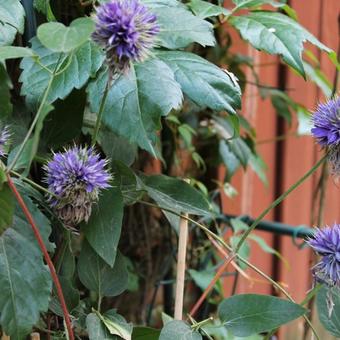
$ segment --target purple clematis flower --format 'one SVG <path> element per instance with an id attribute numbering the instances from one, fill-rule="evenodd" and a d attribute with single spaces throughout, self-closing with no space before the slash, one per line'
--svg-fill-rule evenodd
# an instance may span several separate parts
<path id="1" fill-rule="evenodd" d="M 69 227 L 73 227 L 83 221 L 88 221 L 91 213 L 92 204 L 98 200 L 100 190 L 110 187 L 109 183 L 111 176 L 106 169 L 107 164 L 107 160 L 101 159 L 99 155 L 95 153 L 93 148 L 80 148 L 75 145 L 72 149 L 67 149 L 63 152 L 55 153 L 52 160 L 44 167 L 47 173 L 45 181 L 48 185 L 49 190 L 54 196 L 49 197 L 51 206 L 54 208 L 59 218 Z"/>
<path id="2" fill-rule="evenodd" d="M 308 241 L 308 244 L 322 257 L 320 261 L 313 268 L 314 275 L 317 280 L 326 284 L 331 287 L 335 286 L 340 287 L 340 225 L 335 223 L 332 227 L 328 226 L 317 230 L 313 238 Z"/>
<path id="3" fill-rule="evenodd" d="M 314 126 L 311 131 L 313 135 L 321 146 L 327 149 L 328 153 L 328 158 L 331 168 L 332 174 L 336 176 L 336 177 L 340 176 L 340 97 L 332 99 L 325 103 L 319 105 L 317 109 L 313 115 L 313 124 Z"/>
<path id="4" fill-rule="evenodd" d="M 8 144 L 10 136 L 10 134 L 8 126 L 4 126 L 1 130 L 0 128 L 0 157 L 7 155 L 5 149 Z M 1 129 L 1 125 L 0 127 Z"/>
<path id="5" fill-rule="evenodd" d="M 114 72 L 123 72 L 129 69 L 130 62 L 143 62 L 149 55 L 151 50 L 155 45 L 155 38 L 159 31 L 156 16 L 150 12 L 148 8 L 142 4 L 137 0 L 112 0 L 97 7 L 95 17 L 96 29 L 92 36 L 94 41 L 104 48 L 106 54 L 109 67 Z"/>
<path id="6" fill-rule="evenodd" d="M 317 140 L 320 145 L 324 147 L 329 147 L 336 146 L 340 145 L 340 97 L 336 98 L 328 101 L 328 102 L 320 104 L 316 110 L 313 115 L 313 124 L 314 126 L 311 131 L 313 135 Z"/>

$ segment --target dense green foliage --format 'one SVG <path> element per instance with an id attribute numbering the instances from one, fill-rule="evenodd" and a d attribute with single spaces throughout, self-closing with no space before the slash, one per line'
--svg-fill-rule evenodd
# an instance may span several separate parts
<path id="1" fill-rule="evenodd" d="M 142 0 L 156 14 L 160 29 L 156 47 L 146 62 L 133 64 L 127 73 L 120 74 L 104 96 L 109 76 L 104 52 L 90 38 L 95 26 L 91 18 L 94 2 L 74 1 L 67 14 L 63 9 L 65 1 L 36 0 L 32 1 L 0 0 L 0 124 L 8 124 L 12 130 L 11 144 L 8 156 L 0 161 L 0 329 L 14 340 L 24 339 L 34 328 L 43 334 L 47 328 L 53 331 L 50 339 L 66 339 L 62 318 L 63 314 L 47 267 L 29 224 L 6 183 L 6 173 L 17 178 L 15 182 L 39 228 L 57 271 L 78 339 L 102 340 L 117 339 L 160 340 L 213 338 L 217 339 L 262 338 L 259 334 L 269 332 L 308 312 L 298 304 L 281 298 L 259 295 L 238 295 L 222 300 L 220 281 L 215 286 L 215 294 L 210 302 L 218 306 L 213 308 L 215 320 L 200 324 L 191 318 L 186 321 L 165 319 L 163 329 L 148 328 L 152 310 L 139 310 L 140 303 L 164 277 L 166 273 L 151 278 L 147 266 L 160 272 L 173 270 L 172 256 L 179 227 L 180 214 L 189 214 L 206 224 L 210 223 L 216 237 L 223 236 L 225 229 L 214 224 L 214 219 L 221 213 L 215 196 L 221 188 L 231 196 L 235 193 L 229 182 L 240 167 L 249 167 L 266 183 L 266 166 L 257 152 L 254 141 L 256 133 L 240 112 L 242 91 L 245 85 L 244 67 L 253 68 L 253 60 L 230 52 L 229 31 L 236 30 L 244 40 L 260 51 L 280 56 L 283 62 L 303 77 L 317 83 L 327 96 L 331 94 L 331 86 L 320 70 L 304 57 L 304 42 L 310 42 L 327 54 L 336 65 L 336 55 L 297 22 L 294 11 L 283 1 L 265 0 L 234 0 L 232 8 L 224 9 L 219 1 Z M 46 201 L 43 165 L 51 158 L 52 151 L 59 151 L 68 146 L 90 144 L 99 111 L 102 115 L 100 130 L 95 142 L 95 149 L 108 159 L 113 178 L 111 188 L 103 191 L 87 223 L 81 223 L 77 232 L 71 231 L 62 224 Z M 192 223 L 199 251 L 188 272 L 188 279 L 203 290 L 209 285 L 221 260 L 206 239 L 206 233 Z M 298 115 L 300 135 L 308 131 L 309 112 L 281 90 L 267 87 L 262 89 L 263 97 L 270 97 L 279 114 L 291 123 L 293 113 Z M 337 317 L 340 307 L 338 295 L 334 299 L 334 315 L 329 318 L 323 290 L 317 299 L 321 322 L 333 334 L 339 337 L 340 327 Z M 205 178 L 208 168 L 223 165 L 228 169 L 224 183 L 215 183 Z M 230 240 L 231 249 L 236 247 L 247 227 L 239 219 L 233 219 L 230 226 L 234 233 Z M 250 252 L 250 241 L 240 247 L 238 263 L 244 269 Z M 163 174 L 143 173 L 153 158 L 158 158 Z M 260 238 L 252 235 L 248 238 L 258 243 L 264 251 L 281 256 Z M 182 161 L 192 164 L 193 171 L 181 170 Z M 149 250 L 159 243 L 162 250 L 157 253 Z M 179 174 L 192 180 L 186 184 Z M 156 266 L 156 253 L 161 263 Z M 143 246 L 149 247 L 148 257 Z M 39 24 L 35 27 L 35 14 Z"/>

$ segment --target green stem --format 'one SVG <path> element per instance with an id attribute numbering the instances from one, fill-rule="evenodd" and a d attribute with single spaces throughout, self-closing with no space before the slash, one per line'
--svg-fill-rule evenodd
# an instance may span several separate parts
<path id="1" fill-rule="evenodd" d="M 53 71 L 52 71 L 47 67 L 40 62 L 39 58 L 34 58 L 35 62 L 42 68 L 52 75 L 53 73 Z"/>
<path id="2" fill-rule="evenodd" d="M 16 163 L 20 157 L 32 133 L 39 119 L 44 107 L 46 103 L 46 101 L 54 79 L 54 75 L 52 74 L 49 81 L 48 85 L 45 91 L 44 95 L 34 119 L 22 143 L 21 144 L 19 149 L 10 165 L 7 168 L 7 172 L 9 173 L 14 167 Z"/>
<path id="3" fill-rule="evenodd" d="M 311 299 L 313 299 L 318 292 L 323 286 L 322 284 L 318 283 L 312 290 L 308 292 L 307 296 L 305 298 L 300 304 L 303 306 L 307 304 Z"/>
<path id="4" fill-rule="evenodd" d="M 298 187 L 309 177 L 313 174 L 326 159 L 327 158 L 327 154 L 319 160 L 313 167 L 286 191 L 266 208 L 252 224 L 242 235 L 241 239 L 240 240 L 235 248 L 235 253 L 238 253 L 239 250 L 246 239 L 249 235 L 269 212 L 278 205 L 293 191 Z"/>
<path id="5" fill-rule="evenodd" d="M 56 74 L 58 72 L 59 66 L 60 61 L 62 57 L 62 54 L 60 54 L 56 63 L 54 70 L 51 74 L 47 87 L 45 91 L 41 102 L 35 117 L 25 137 L 23 142 L 21 144 L 19 149 L 10 165 L 7 168 L 7 173 L 9 173 L 14 167 L 25 147 L 36 125 L 39 120 L 40 116 L 42 113 L 48 97 L 49 92 Z"/>
<path id="6" fill-rule="evenodd" d="M 26 177 L 24 177 L 20 174 L 13 170 L 12 170 L 9 172 L 13 175 L 14 175 L 20 179 L 24 182 L 28 183 L 29 184 L 33 187 L 51 196 L 54 196 L 55 198 L 59 198 L 59 197 L 45 188 L 41 186 L 33 181 Z"/>
<path id="7" fill-rule="evenodd" d="M 54 74 L 54 76 L 57 76 L 64 72 L 71 64 L 71 63 L 73 59 L 73 53 L 70 53 L 72 54 L 68 56 L 68 59 L 66 64 L 62 69 L 58 69 Z M 60 67 L 62 66 L 61 64 Z M 64 60 L 65 62 L 65 59 Z"/>
<path id="8" fill-rule="evenodd" d="M 213 317 L 210 317 L 210 318 L 199 323 L 197 323 L 193 317 L 189 314 L 188 313 L 188 317 L 192 324 L 192 328 L 194 331 L 198 331 L 198 328 L 195 328 L 200 324 L 202 327 L 202 322 L 204 323 L 211 322 L 213 319 Z M 203 334 L 210 340 L 214 340 L 204 329 L 200 329 Z"/>
<path id="9" fill-rule="evenodd" d="M 296 303 L 296 302 L 286 290 L 278 283 L 272 279 L 266 274 L 254 265 L 245 259 L 237 253 L 234 253 L 233 248 L 226 243 L 223 238 L 219 236 L 213 232 L 207 227 L 200 223 L 187 216 L 183 215 L 165 207 L 161 207 L 155 204 L 148 202 L 140 200 L 139 203 L 160 209 L 169 212 L 182 218 L 187 220 L 197 226 L 201 229 L 207 234 L 211 236 L 216 240 L 227 250 L 236 257 L 239 261 L 243 263 L 252 269 L 257 273 L 264 278 L 269 282 L 277 289 L 285 295 L 291 302 Z M 309 319 L 305 314 L 303 317 L 308 325 L 309 325 L 314 334 L 316 339 L 321 340 L 317 333 L 314 327 Z"/>
<path id="10" fill-rule="evenodd" d="M 92 145 L 95 145 L 97 140 L 101 124 L 102 117 L 106 100 L 110 87 L 110 80 L 108 80 L 106 84 L 106 85 L 103 96 L 101 102 L 98 114 L 97 115 L 96 123 L 92 137 Z"/>
<path id="11" fill-rule="evenodd" d="M 195 322 L 191 327 L 193 329 L 197 331 L 198 329 L 207 324 L 211 322 L 212 320 L 213 322 L 213 317 L 209 317 L 209 318 L 199 322 Z"/>
<path id="12" fill-rule="evenodd" d="M 320 227 L 323 223 L 325 206 L 326 196 L 326 191 L 328 176 L 328 164 L 324 163 L 321 171 L 320 180 L 320 185 L 321 183 L 320 189 L 319 208 L 317 222 L 317 226 Z"/>
<path id="13" fill-rule="evenodd" d="M 100 314 L 102 300 L 102 296 L 100 294 L 98 297 L 98 300 L 97 309 Z"/>

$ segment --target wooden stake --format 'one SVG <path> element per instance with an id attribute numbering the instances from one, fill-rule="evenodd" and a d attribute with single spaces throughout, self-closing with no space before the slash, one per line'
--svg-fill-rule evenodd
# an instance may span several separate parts
<path id="1" fill-rule="evenodd" d="M 36 332 L 32 333 L 31 334 L 30 337 L 31 335 L 31 340 L 40 340 L 40 334 Z"/>
<path id="2" fill-rule="evenodd" d="M 10 338 L 11 337 L 7 336 L 4 332 L 1 337 L 1 340 L 10 340 Z"/>
<path id="3" fill-rule="evenodd" d="M 183 314 L 184 287 L 185 283 L 186 258 L 187 243 L 188 235 L 188 221 L 183 218 L 180 219 L 179 232 L 178 254 L 177 265 L 176 290 L 175 301 L 175 307 L 174 318 L 178 320 L 182 320 Z M 187 182 L 189 181 L 185 180 Z"/>

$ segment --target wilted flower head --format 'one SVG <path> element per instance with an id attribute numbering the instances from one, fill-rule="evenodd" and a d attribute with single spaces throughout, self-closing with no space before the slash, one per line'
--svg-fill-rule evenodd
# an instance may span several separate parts
<path id="1" fill-rule="evenodd" d="M 49 191 L 54 195 L 49 198 L 52 206 L 61 220 L 67 225 L 72 227 L 78 224 L 82 221 L 87 221 L 91 213 L 92 204 L 98 200 L 99 193 L 100 189 L 108 188 L 111 177 L 106 169 L 107 161 L 99 158 L 101 157 L 93 151 L 95 149 L 85 147 L 81 148 L 74 146 L 73 148 L 54 154 L 53 158 L 45 167 L 47 174 L 45 179 L 48 185 Z"/>
<path id="2" fill-rule="evenodd" d="M 0 157 L 5 156 L 6 153 L 5 148 L 9 142 L 10 134 L 8 126 L 1 127 L 1 124 L 0 126 Z"/>
<path id="3" fill-rule="evenodd" d="M 335 223 L 332 227 L 328 226 L 317 230 L 313 238 L 308 241 L 308 244 L 322 257 L 320 261 L 313 267 L 313 271 L 315 276 L 318 281 L 325 283 L 330 286 L 335 286 L 340 287 L 340 225 Z"/>
<path id="4" fill-rule="evenodd" d="M 320 145 L 324 147 L 329 146 L 336 146 L 340 145 L 340 97 L 336 98 L 328 101 L 329 102 L 319 104 L 317 109 L 313 115 L 313 124 L 314 126 L 311 131 L 313 135 L 317 140 Z"/>
<path id="5" fill-rule="evenodd" d="M 144 60 L 148 57 L 150 51 L 155 44 L 155 37 L 159 31 L 159 27 L 156 20 L 156 16 L 150 12 L 148 8 L 140 3 L 136 0 L 111 0 L 96 8 L 96 17 L 95 15 L 96 29 L 92 36 L 94 41 L 100 45 L 105 49 L 108 62 L 110 68 L 115 71 L 126 71 L 129 67 L 130 61 L 135 62 L 140 62 Z"/>

